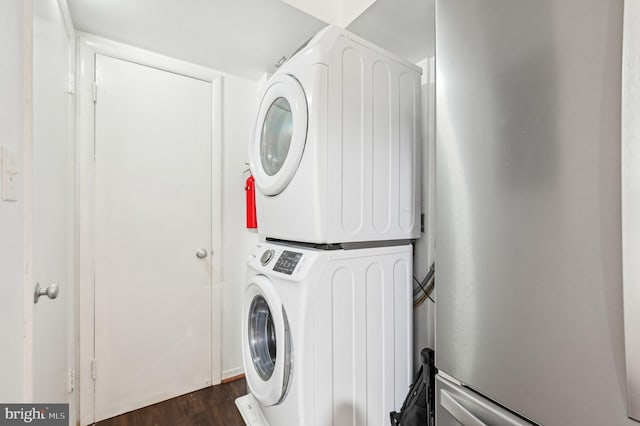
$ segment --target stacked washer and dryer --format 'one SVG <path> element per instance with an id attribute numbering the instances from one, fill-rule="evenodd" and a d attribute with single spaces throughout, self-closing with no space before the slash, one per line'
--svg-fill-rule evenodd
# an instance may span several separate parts
<path id="1" fill-rule="evenodd" d="M 236 402 L 247 424 L 279 426 L 298 425 L 387 425 L 390 411 L 399 410 L 412 379 L 412 240 L 420 236 L 420 68 L 344 30 L 331 26 L 317 33 L 269 79 L 261 97 L 254 136 L 249 148 L 251 170 L 255 179 L 259 232 L 266 240 L 254 248 L 249 258 L 243 312 L 243 358 L 249 394 Z"/>

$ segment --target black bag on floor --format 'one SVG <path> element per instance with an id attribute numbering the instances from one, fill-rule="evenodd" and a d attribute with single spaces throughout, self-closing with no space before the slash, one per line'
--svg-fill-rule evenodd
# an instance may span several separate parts
<path id="1" fill-rule="evenodd" d="M 390 412 L 391 426 L 417 426 L 434 425 L 434 396 L 432 387 L 435 374 L 434 359 L 434 352 L 430 349 L 426 348 L 421 351 L 421 366 L 417 374 L 414 382 L 411 386 L 407 395 L 399 412 Z"/>

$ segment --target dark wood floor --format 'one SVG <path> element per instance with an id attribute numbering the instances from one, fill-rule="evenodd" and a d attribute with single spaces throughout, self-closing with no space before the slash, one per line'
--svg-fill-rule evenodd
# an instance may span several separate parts
<path id="1" fill-rule="evenodd" d="M 234 403 L 234 399 L 247 393 L 245 380 L 241 379 L 228 383 L 207 388 L 109 419 L 97 423 L 98 426 L 221 426 L 241 426 L 245 425 Z"/>

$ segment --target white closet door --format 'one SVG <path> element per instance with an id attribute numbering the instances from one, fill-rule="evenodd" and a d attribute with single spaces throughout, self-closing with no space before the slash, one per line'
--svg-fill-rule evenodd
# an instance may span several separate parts
<path id="1" fill-rule="evenodd" d="M 211 275 L 212 227 L 211 187 L 212 83 L 96 54 L 95 167 L 95 411 L 97 421 L 211 385 L 212 372 Z"/>
<path id="2" fill-rule="evenodd" d="M 50 296 L 55 285 L 58 289 L 58 298 L 50 299 L 44 294 L 33 307 L 33 352 L 32 369 L 33 401 L 37 403 L 64 403 L 73 402 L 69 392 L 72 385 L 69 375 L 73 365 L 72 333 L 74 284 L 70 261 L 72 254 L 72 205 L 71 161 L 72 150 L 70 126 L 70 107 L 74 99 L 67 93 L 69 88 L 70 52 L 70 40 L 58 4 L 55 0 L 33 1 L 33 140 L 31 157 L 33 195 L 31 200 L 32 228 L 32 267 L 33 287 L 37 283 L 44 289 L 50 286 Z"/>

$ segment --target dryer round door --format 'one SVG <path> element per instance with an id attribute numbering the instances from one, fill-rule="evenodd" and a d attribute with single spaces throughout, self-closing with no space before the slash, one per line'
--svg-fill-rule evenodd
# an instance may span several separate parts
<path id="1" fill-rule="evenodd" d="M 282 401 L 286 395 L 291 375 L 291 340 L 288 322 L 283 306 L 273 285 L 267 277 L 259 275 L 252 279 L 245 292 L 243 330 L 243 358 L 247 383 L 254 397 L 262 404 L 266 406 L 274 405 Z"/>
<path id="2" fill-rule="evenodd" d="M 279 194 L 289 183 L 294 176 L 300 163 L 306 142 L 308 115 L 306 97 L 303 89 L 298 80 L 287 74 L 278 74 L 271 79 L 263 94 L 259 109 L 253 138 L 250 144 L 249 152 L 252 172 L 257 186 L 262 193 L 270 196 Z"/>

